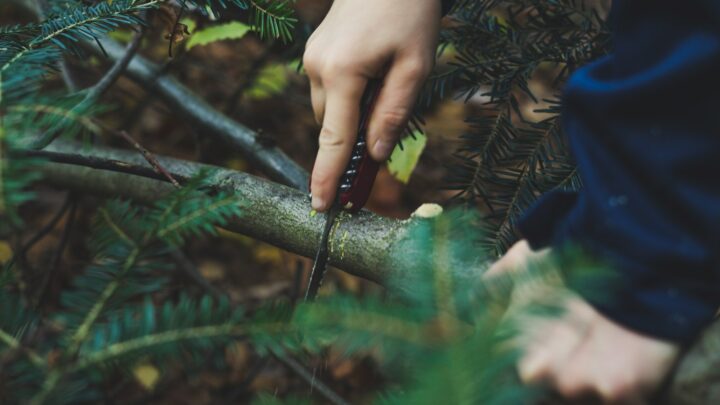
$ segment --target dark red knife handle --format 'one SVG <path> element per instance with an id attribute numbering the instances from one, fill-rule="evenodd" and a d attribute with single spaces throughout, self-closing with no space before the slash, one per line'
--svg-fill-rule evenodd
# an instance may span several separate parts
<path id="1" fill-rule="evenodd" d="M 373 108 L 381 87 L 381 81 L 375 79 L 368 82 L 360 104 L 360 117 L 357 136 L 349 162 L 339 181 L 336 201 L 339 206 L 349 212 L 356 213 L 364 207 L 370 195 L 380 164 L 371 158 L 369 154 L 366 139 L 369 121 Z"/>
<path id="2" fill-rule="evenodd" d="M 380 80 L 372 80 L 368 84 L 362 99 L 360 108 L 361 112 L 356 141 L 347 167 L 340 180 L 337 200 L 340 206 L 347 211 L 355 213 L 364 207 L 370 195 L 380 164 L 371 158 L 368 152 L 367 139 L 368 124 L 381 86 Z"/>

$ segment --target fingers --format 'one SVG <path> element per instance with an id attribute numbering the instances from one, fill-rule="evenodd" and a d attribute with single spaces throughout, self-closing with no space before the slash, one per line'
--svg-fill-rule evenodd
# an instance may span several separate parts
<path id="1" fill-rule="evenodd" d="M 322 125 L 319 139 L 319 149 L 313 170 L 311 181 L 312 201 L 312 208 L 318 211 L 324 211 L 330 208 L 334 199 L 340 178 L 347 165 L 355 140 L 359 117 L 360 102 L 367 80 L 359 76 L 346 76 L 327 87 Z"/>
<path id="2" fill-rule="evenodd" d="M 566 312 L 560 319 L 549 317 L 545 318 L 529 315 L 529 320 L 524 320 L 530 327 L 526 333 L 525 353 L 518 365 L 518 371 L 522 381 L 528 384 L 533 384 L 545 382 L 553 382 L 558 383 L 558 379 L 566 375 L 567 368 L 571 365 L 577 363 L 577 354 L 584 343 L 593 322 L 596 314 L 588 304 L 581 300 L 573 298 L 566 301 Z"/>
<path id="3" fill-rule="evenodd" d="M 564 398 L 586 403 L 589 398 L 596 398 L 605 404 L 647 404 L 647 396 L 657 389 L 671 368 L 678 354 L 678 346 L 637 334 L 614 323 L 603 316 L 582 299 L 575 297 L 565 303 L 566 314 L 558 318 L 546 318 L 525 323 L 523 329 L 525 351 L 518 365 L 518 371 L 523 382 L 532 384 L 547 383 L 557 390 Z"/>
<path id="4" fill-rule="evenodd" d="M 528 258 L 533 252 L 527 240 L 523 239 L 516 243 L 499 259 L 493 263 L 483 275 L 486 278 L 490 278 L 504 274 L 515 272 L 527 266 Z"/>
<path id="5" fill-rule="evenodd" d="M 412 113 L 415 103 L 424 81 L 432 67 L 432 57 L 426 62 L 419 58 L 406 58 L 406 61 L 398 61 L 391 67 L 386 76 L 371 117 L 368 130 L 368 150 L 372 158 L 378 161 L 383 161 L 388 159 L 401 135 Z"/>

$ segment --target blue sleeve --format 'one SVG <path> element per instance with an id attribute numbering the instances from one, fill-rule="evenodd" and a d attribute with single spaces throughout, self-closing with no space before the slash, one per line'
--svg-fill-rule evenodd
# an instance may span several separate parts
<path id="1" fill-rule="evenodd" d="M 611 55 L 576 72 L 567 85 L 564 97 L 563 121 L 585 186 L 575 197 L 547 197 L 528 213 L 520 228 L 534 246 L 552 244 L 559 246 L 574 244 L 611 264 L 623 280 L 621 287 L 606 300 L 594 303 L 599 310 L 617 322 L 641 333 L 681 343 L 688 343 L 714 318 L 720 303 L 720 95 L 720 2 L 708 0 L 689 0 L 680 5 L 672 0 L 616 0 L 613 5 L 615 51 Z"/>

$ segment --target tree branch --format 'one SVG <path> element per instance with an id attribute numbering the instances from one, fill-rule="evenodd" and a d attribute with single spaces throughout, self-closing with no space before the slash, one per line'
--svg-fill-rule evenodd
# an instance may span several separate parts
<path id="1" fill-rule="evenodd" d="M 205 131 L 235 147 L 253 164 L 257 166 L 272 179 L 281 183 L 304 191 L 308 190 L 308 176 L 304 169 L 292 160 L 278 148 L 263 145 L 257 140 L 258 136 L 254 131 L 236 122 L 211 106 L 186 87 L 173 78 L 162 74 L 159 68 L 137 54 L 130 62 L 125 71 L 130 78 L 138 83 L 144 88 L 154 91 L 165 101 L 179 117 L 186 117 Z M 101 43 L 110 58 L 117 60 L 123 57 L 125 50 L 122 46 L 108 39 L 103 39 Z"/>
<path id="2" fill-rule="evenodd" d="M 241 195 L 246 205 L 245 215 L 230 222 L 227 228 L 310 258 L 316 250 L 323 223 L 322 215 L 311 216 L 307 196 L 302 192 L 237 171 L 215 168 L 212 181 L 218 188 Z M 409 236 L 409 228 L 414 222 L 426 220 L 419 218 L 403 221 L 383 218 L 366 211 L 354 215 L 342 214 L 330 238 L 330 264 L 353 274 L 374 281 L 401 293 L 408 286 L 412 286 L 417 267 L 415 258 L 422 255 L 406 251 L 401 255 L 392 254 Z M 134 152 L 95 147 L 91 156 L 76 145 L 57 142 L 44 153 L 68 156 L 80 150 L 71 164 L 50 162 L 43 165 L 44 181 L 55 186 L 104 195 L 128 198 L 143 203 L 153 203 L 161 193 L 173 191 L 173 186 L 163 177 L 156 174 L 141 157 Z M 712 383 L 720 380 L 720 322 L 716 322 L 683 357 L 665 395 L 669 402 L 674 404 L 709 403 L 720 397 L 720 385 Z M 175 178 L 186 179 L 203 169 L 211 166 L 158 156 L 158 160 Z M 117 172 L 76 166 L 82 158 L 95 162 L 122 162 L 121 167 L 133 167 L 144 168 L 144 173 L 137 171 L 133 175 Z M 467 263 L 455 266 L 451 263 L 452 268 L 464 270 L 466 279 L 477 282 L 478 268 L 468 268 Z"/>
<path id="3" fill-rule="evenodd" d="M 156 156 L 158 162 L 181 183 L 199 172 L 203 167 L 215 169 L 212 179 L 218 188 L 241 195 L 246 205 L 246 215 L 229 223 L 228 229 L 244 234 L 307 257 L 312 257 L 316 249 L 323 223 L 323 215 L 311 216 L 309 200 L 304 192 L 264 180 L 245 173 L 160 156 Z M 132 199 L 142 203 L 152 203 L 163 193 L 171 191 L 173 187 L 168 183 L 166 178 L 156 173 L 143 157 L 131 151 L 94 147 L 91 151 L 76 144 L 58 141 L 43 151 L 27 151 L 31 155 L 51 160 L 41 166 L 45 182 L 59 187 L 86 192 Z M 387 252 L 390 245 L 397 241 L 407 227 L 408 222 L 388 219 L 364 211 L 355 215 L 342 214 L 329 243 L 336 248 L 330 252 L 330 263 L 359 276 L 378 282 L 387 283 L 389 277 L 405 272 L 412 273 L 412 269 L 405 266 L 391 271 L 385 257 L 377 252 Z"/>
<path id="4" fill-rule="evenodd" d="M 144 34 L 144 29 L 142 26 L 139 31 L 135 33 L 134 37 L 128 45 L 123 51 L 122 57 L 118 58 L 113 65 L 100 80 L 91 88 L 87 92 L 81 103 L 94 103 L 116 82 L 119 77 L 125 70 L 131 61 L 136 55 L 142 41 Z"/>

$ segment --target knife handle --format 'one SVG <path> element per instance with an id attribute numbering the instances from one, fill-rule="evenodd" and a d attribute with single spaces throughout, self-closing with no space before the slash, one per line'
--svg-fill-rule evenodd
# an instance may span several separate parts
<path id="1" fill-rule="evenodd" d="M 349 162 L 339 182 L 337 201 L 342 208 L 351 213 L 356 213 L 365 205 L 370 195 L 380 164 L 369 156 L 367 144 L 367 132 L 370 117 L 381 88 L 381 80 L 374 79 L 369 81 L 361 101 L 359 126 L 356 139 Z"/>

